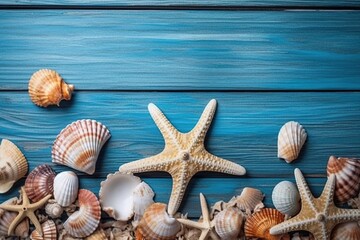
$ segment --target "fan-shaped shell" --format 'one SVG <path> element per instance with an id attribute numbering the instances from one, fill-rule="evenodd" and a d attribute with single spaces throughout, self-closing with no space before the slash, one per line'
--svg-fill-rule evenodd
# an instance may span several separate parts
<path id="1" fill-rule="evenodd" d="M 263 208 L 264 206 L 262 202 L 264 195 L 260 190 L 252 188 L 246 187 L 245 187 L 242 192 L 239 196 L 235 197 L 229 201 L 228 206 L 235 206 L 239 208 L 239 209 L 248 213 L 249 213 L 255 210 L 255 208 Z"/>
<path id="2" fill-rule="evenodd" d="M 275 207 L 278 210 L 285 215 L 294 216 L 300 211 L 301 207 L 301 200 L 299 192 L 295 184 L 291 182 L 287 181 L 282 181 L 275 186 L 272 193 L 272 200 Z"/>
<path id="3" fill-rule="evenodd" d="M 284 215 L 279 212 L 278 210 L 269 208 L 265 208 L 260 211 L 255 213 L 249 217 L 247 219 L 245 223 L 245 234 L 247 238 L 250 237 L 265 239 L 270 240 L 277 240 L 281 238 L 281 235 L 271 235 L 269 231 L 271 227 L 272 227 L 284 221 L 285 219 Z"/>
<path id="4" fill-rule="evenodd" d="M 232 207 L 230 207 L 218 213 L 215 217 L 215 228 L 216 232 L 219 236 L 221 239 L 228 240 L 236 239 L 240 232 L 242 226 L 243 220 L 243 216 L 241 212 L 236 208 Z"/>
<path id="5" fill-rule="evenodd" d="M 100 204 L 95 194 L 88 190 L 84 189 L 80 189 L 78 194 L 79 210 L 71 215 L 66 221 L 64 225 L 65 230 L 71 235 L 75 237 L 82 238 L 86 237 L 93 233 L 97 228 L 100 222 L 101 215 L 101 211 Z"/>
<path id="6" fill-rule="evenodd" d="M 335 174 L 336 179 L 335 190 L 334 196 L 336 201 L 341 202 L 346 202 L 350 199 L 357 196 L 359 194 L 360 186 L 360 159 L 348 158 L 337 158 L 332 155 L 329 159 L 327 166 L 327 172 L 328 176 L 331 174 Z"/>
<path id="7" fill-rule="evenodd" d="M 91 175 L 95 172 L 96 162 L 102 147 L 110 137 L 110 133 L 104 125 L 94 120 L 79 120 L 70 124 L 64 129 L 60 133 L 57 137 L 53 145 L 52 152 L 52 156 L 53 162 L 67 166 Z"/>
<path id="8" fill-rule="evenodd" d="M 39 234 L 35 229 L 31 234 L 30 239 L 35 240 L 57 240 L 57 229 L 55 224 L 54 221 L 50 220 L 48 220 L 41 224 L 41 225 L 43 233 L 43 236 L 39 235 Z"/>
<path id="9" fill-rule="evenodd" d="M 167 208 L 166 204 L 160 203 L 154 203 L 147 208 L 139 224 L 138 229 L 142 236 L 144 238 L 148 240 L 170 240 L 175 239 L 176 235 L 181 229 L 181 224 L 174 218 L 169 216 L 166 210 Z"/>
<path id="10" fill-rule="evenodd" d="M 360 227 L 358 222 L 346 222 L 344 223 L 338 224 L 333 230 L 331 236 L 331 240 L 359 240 L 360 238 Z"/>
<path id="11" fill-rule="evenodd" d="M 52 218 L 60 218 L 62 214 L 64 211 L 63 207 L 59 204 L 55 202 L 56 203 L 48 203 L 45 207 L 45 211 L 48 216 Z"/>
<path id="12" fill-rule="evenodd" d="M 12 212 L 1 209 L 0 210 L 0 239 L 2 235 L 3 236 L 8 236 L 8 230 L 11 224 L 18 214 L 16 212 Z M 15 228 L 14 235 L 15 236 L 22 238 L 27 238 L 29 235 L 29 220 L 26 218 Z M 5 206 L 6 204 L 17 205 L 18 199 L 15 197 L 8 200 L 3 203 Z"/>
<path id="13" fill-rule="evenodd" d="M 288 163 L 292 162 L 293 160 L 297 159 L 298 156 L 307 138 L 307 134 L 305 130 L 302 125 L 301 126 L 298 122 L 290 121 L 283 125 L 279 132 L 278 137 L 278 157 L 283 159 Z"/>
<path id="14" fill-rule="evenodd" d="M 77 175 L 74 172 L 70 171 L 60 172 L 55 178 L 54 181 L 54 197 L 57 203 L 64 207 L 71 205 L 76 200 L 78 193 L 78 189 L 79 183 Z"/>
<path id="15" fill-rule="evenodd" d="M 99 197 L 102 208 L 107 214 L 117 220 L 128 221 L 134 214 L 134 202 L 133 193 L 136 188 L 141 182 L 140 178 L 137 177 L 131 174 L 116 172 L 116 173 L 108 175 L 106 180 L 101 183 L 101 188 L 99 193 Z"/>
<path id="16" fill-rule="evenodd" d="M 104 230 L 101 228 L 100 228 L 97 230 L 89 236 L 84 239 L 86 240 L 106 240 L 108 239 L 106 235 Z"/>
<path id="17" fill-rule="evenodd" d="M 141 182 L 141 183 L 137 185 L 133 192 L 134 212 L 134 220 L 136 221 L 140 221 L 145 211 L 150 205 L 154 203 L 153 199 L 155 195 L 155 194 L 151 188 L 147 183 L 143 182 Z"/>
<path id="18" fill-rule="evenodd" d="M 61 100 L 70 100 L 75 86 L 66 84 L 59 74 L 56 71 L 48 69 L 41 69 L 36 72 L 31 76 L 28 87 L 31 100 L 37 105 L 42 107 L 46 107 L 49 105 L 59 105 Z"/>
<path id="19" fill-rule="evenodd" d="M 28 165 L 27 161 L 25 157 L 17 146 L 13 143 L 6 139 L 2 139 L 0 147 L 0 193 L 5 193 L 10 190 L 14 183 L 18 180 L 25 176 L 28 170 Z"/>
<path id="20" fill-rule="evenodd" d="M 33 202 L 37 202 L 43 198 L 50 194 L 52 195 L 53 193 L 53 185 L 56 174 L 50 166 L 46 165 L 41 165 L 37 167 L 32 171 L 31 171 L 26 180 L 25 185 L 25 190 L 28 196 Z"/>

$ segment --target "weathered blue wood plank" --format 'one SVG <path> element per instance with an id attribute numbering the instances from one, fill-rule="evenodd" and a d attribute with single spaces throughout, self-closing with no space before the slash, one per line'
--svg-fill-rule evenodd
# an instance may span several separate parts
<path id="1" fill-rule="evenodd" d="M 28 80 L 33 72 L 41 68 L 53 68 L 59 71 L 67 81 L 75 84 L 77 89 L 162 90 L 307 90 L 331 89 L 360 90 L 360 11 L 332 12 L 312 12 L 306 11 L 290 12 L 168 11 L 14 11 L 1 10 L 0 15 L 0 47 L 1 51 L 0 68 L 0 89 L 27 89 Z"/>

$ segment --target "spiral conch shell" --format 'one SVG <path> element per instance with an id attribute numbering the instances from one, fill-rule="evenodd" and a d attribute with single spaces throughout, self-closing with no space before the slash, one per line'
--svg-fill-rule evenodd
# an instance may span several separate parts
<path id="1" fill-rule="evenodd" d="M 79 120 L 70 124 L 64 129 L 60 133 L 57 137 L 53 145 L 52 152 L 52 158 L 54 163 L 62 164 L 91 175 L 95 172 L 96 163 L 102 147 L 111 136 L 109 131 L 106 126 L 97 121 L 87 119 L 89 120 Z"/>
<path id="2" fill-rule="evenodd" d="M 41 69 L 36 72 L 31 76 L 28 87 L 31 100 L 37 105 L 42 107 L 46 107 L 50 105 L 59 105 L 61 100 L 70 100 L 75 86 L 66 84 L 59 74 L 56 71 L 48 69 Z"/>
<path id="3" fill-rule="evenodd" d="M 77 199 L 79 183 L 77 175 L 74 172 L 70 171 L 60 172 L 55 178 L 54 181 L 54 197 L 57 203 L 62 206 L 66 207 L 72 204 Z"/>
<path id="4" fill-rule="evenodd" d="M 161 203 L 154 203 L 147 208 L 139 224 L 138 229 L 138 235 L 148 240 L 170 240 L 175 239 L 176 235 L 181 229 L 181 224 L 174 218 L 169 216 L 166 210 L 168 205 Z"/>
<path id="5" fill-rule="evenodd" d="M 337 158 L 333 156 L 330 156 L 327 166 L 327 172 L 328 176 L 335 173 L 336 182 L 335 187 L 335 191 L 334 196 L 336 201 L 343 203 L 354 197 L 358 195 L 360 190 L 360 159 L 350 158 Z"/>
<path id="6" fill-rule="evenodd" d="M 65 230 L 71 235 L 75 237 L 82 238 L 86 237 L 90 235 L 97 229 L 100 222 L 101 215 L 101 211 L 100 204 L 95 194 L 88 190 L 84 189 L 80 189 L 78 194 L 79 210 L 71 215 L 66 221 L 64 225 Z"/>
<path id="7" fill-rule="evenodd" d="M 346 222 L 336 225 L 336 226 L 333 230 L 331 236 L 331 240 L 359 240 L 360 238 L 360 227 L 358 222 Z"/>
<path id="8" fill-rule="evenodd" d="M 28 170 L 28 165 L 27 161 L 25 157 L 17 146 L 13 143 L 6 139 L 2 139 L 0 147 L 0 193 L 5 193 L 10 190 L 14 183 L 18 180 L 25 176 Z"/>
<path id="9" fill-rule="evenodd" d="M 285 215 L 294 216 L 300 211 L 301 207 L 301 200 L 299 192 L 295 184 L 291 182 L 287 181 L 282 181 L 275 186 L 272 193 L 272 200 L 275 207 L 278 210 Z"/>
<path id="10" fill-rule="evenodd" d="M 219 236 L 221 239 L 228 240 L 236 239 L 240 232 L 242 226 L 243 220 L 243 215 L 237 208 L 231 207 L 230 207 L 218 213 L 215 217 L 215 228 L 216 232 Z"/>
<path id="11" fill-rule="evenodd" d="M 0 240 L 2 236 L 7 236 L 8 232 L 8 230 L 11 224 L 17 216 L 18 214 L 15 212 L 5 211 L 7 210 L 0 209 Z M 21 238 L 27 238 L 29 235 L 29 220 L 26 218 L 15 228 L 14 235 Z M 8 204 L 17 205 L 18 203 L 18 198 L 15 197 L 8 200 L 3 203 L 4 205 Z"/>
<path id="12" fill-rule="evenodd" d="M 42 237 L 35 229 L 31 234 L 30 239 L 33 240 L 57 240 L 57 229 L 55 224 L 54 221 L 50 220 L 48 220 L 41 224 L 43 235 Z"/>
<path id="13" fill-rule="evenodd" d="M 297 158 L 307 138 L 307 134 L 305 130 L 302 125 L 301 126 L 298 122 L 290 121 L 283 125 L 279 132 L 278 137 L 278 157 L 283 159 L 288 163 L 290 163 Z"/>
<path id="14" fill-rule="evenodd" d="M 45 207 L 45 211 L 48 216 L 52 218 L 60 218 L 62 214 L 64 211 L 63 207 L 59 204 L 55 202 L 53 203 L 48 203 Z"/>

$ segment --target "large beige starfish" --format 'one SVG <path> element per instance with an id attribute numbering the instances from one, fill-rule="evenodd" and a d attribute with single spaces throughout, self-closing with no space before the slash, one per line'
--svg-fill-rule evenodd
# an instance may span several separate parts
<path id="1" fill-rule="evenodd" d="M 211 124 L 216 108 L 216 100 L 212 99 L 207 105 L 195 127 L 189 133 L 182 133 L 177 130 L 164 115 L 154 104 L 150 103 L 148 107 L 150 114 L 163 135 L 165 142 L 165 147 L 163 151 L 157 155 L 132 162 L 123 165 L 118 169 L 122 172 L 130 172 L 134 173 L 154 171 L 162 171 L 167 172 L 172 176 L 173 182 L 172 192 L 170 198 L 168 206 L 168 213 L 173 216 L 179 208 L 187 186 L 190 180 L 197 172 L 204 171 L 208 171 L 219 172 L 236 175 L 242 175 L 247 172 L 242 166 L 218 157 L 211 154 L 205 149 L 204 144 L 205 136 Z"/>
<path id="2" fill-rule="evenodd" d="M 356 221 L 360 220 L 360 210 L 354 209 L 345 209 L 337 208 L 333 202 L 333 198 L 335 183 L 335 175 L 333 174 L 329 176 L 323 191 L 319 198 L 315 198 L 311 193 L 303 175 L 299 169 L 295 169 L 295 177 L 301 198 L 301 211 L 294 217 L 271 228 L 270 233 L 275 235 L 293 231 L 305 230 L 311 232 L 314 236 L 316 240 L 325 240 L 330 239 L 330 235 L 333 228 L 338 224 L 343 222 Z"/>
<path id="3" fill-rule="evenodd" d="M 208 238 L 209 236 L 212 239 L 216 240 L 220 240 L 220 239 L 216 233 L 214 227 L 215 227 L 215 223 L 214 218 L 211 222 L 209 213 L 208 208 L 204 195 L 200 192 L 200 201 L 203 219 L 202 222 L 197 222 L 186 219 L 178 218 L 177 220 L 181 223 L 187 226 L 201 230 L 201 236 L 200 234 L 199 240 L 203 240 Z"/>
<path id="4" fill-rule="evenodd" d="M 17 225 L 26 217 L 28 217 L 35 226 L 38 233 L 42 236 L 43 234 L 41 225 L 38 220 L 34 212 L 41 207 L 51 198 L 51 194 L 48 195 L 39 201 L 35 203 L 31 204 L 25 190 L 24 191 L 24 187 L 21 188 L 22 198 L 22 204 L 20 205 L 0 205 L 0 208 L 6 210 L 15 212 L 19 212 L 19 213 L 16 218 L 12 221 L 8 230 L 8 235 L 13 235 L 13 233 Z"/>

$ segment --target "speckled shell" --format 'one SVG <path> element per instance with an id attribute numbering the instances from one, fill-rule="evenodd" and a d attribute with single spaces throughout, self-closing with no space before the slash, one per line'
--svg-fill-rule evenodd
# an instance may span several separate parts
<path id="1" fill-rule="evenodd" d="M 43 236 L 40 236 L 38 232 L 35 230 L 31 233 L 30 238 L 30 239 L 35 240 L 57 240 L 57 229 L 55 224 L 54 221 L 50 220 L 48 220 L 41 224 L 43 233 Z"/>
<path id="2" fill-rule="evenodd" d="M 136 221 L 140 221 L 145 211 L 150 205 L 154 203 L 153 199 L 155 195 L 155 194 L 148 184 L 144 182 L 141 182 L 141 183 L 137 185 L 133 192 L 134 212 L 134 220 Z"/>
<path id="3" fill-rule="evenodd" d="M 293 160 L 297 159 L 298 156 L 307 138 L 307 134 L 304 128 L 298 122 L 290 121 L 283 125 L 279 132 L 278 137 L 278 157 L 283 159 L 288 163 L 292 162 Z"/>
<path id="4" fill-rule="evenodd" d="M 71 205 L 77 199 L 79 183 L 77 175 L 74 172 L 70 171 L 60 172 L 55 178 L 54 181 L 54 197 L 57 203 L 64 207 Z"/>
<path id="5" fill-rule="evenodd" d="M 32 75 L 30 79 L 28 88 L 30 97 L 33 102 L 37 105 L 42 107 L 46 107 L 50 105 L 59 105 L 61 100 L 70 100 L 75 86 L 66 84 L 59 74 L 56 71 L 48 69 L 41 69 L 36 72 Z"/>
<path id="6" fill-rule="evenodd" d="M 97 230 L 89 236 L 84 239 L 86 240 L 107 240 L 108 238 L 106 236 L 105 231 L 101 228 Z"/>
<path id="7" fill-rule="evenodd" d="M 248 213 L 249 213 L 255 210 L 255 208 L 263 208 L 264 206 L 262 202 L 264 195 L 260 190 L 252 188 L 246 187 L 245 187 L 240 195 L 230 200 L 228 204 L 230 206 L 235 206 L 239 208 L 239 209 Z"/>
<path id="8" fill-rule="evenodd" d="M 28 170 L 28 165 L 27 161 L 25 157 L 17 146 L 13 143 L 6 139 L 2 139 L 0 147 L 0 194 L 8 192 L 15 182 L 25 176 Z"/>
<path id="9" fill-rule="evenodd" d="M 99 194 L 99 197 L 102 208 L 107 214 L 117 220 L 128 221 L 134 214 L 134 202 L 133 193 L 136 188 L 141 182 L 140 178 L 137 177 L 131 174 L 116 172 L 116 173 L 108 175 L 105 181 L 101 182 L 101 186 Z"/>
<path id="10" fill-rule="evenodd" d="M 360 227 L 358 222 L 345 222 L 347 223 L 342 223 L 337 225 L 333 230 L 331 236 L 331 240 L 359 240 L 360 238 Z"/>
<path id="11" fill-rule="evenodd" d="M 17 216 L 18 215 L 16 212 L 12 212 L 1 209 L 0 210 L 0 239 L 2 235 L 3 236 L 7 236 L 10 225 Z M 27 238 L 29 235 L 29 220 L 26 218 L 15 228 L 14 235 L 15 236 L 23 238 Z M 3 202 L 3 204 L 9 204 L 16 205 L 18 200 L 16 197 Z"/>
<path id="12" fill-rule="evenodd" d="M 62 214 L 64 211 L 63 207 L 60 204 L 56 203 L 48 203 L 45 207 L 45 211 L 48 216 L 52 218 L 60 218 Z"/>
<path id="13" fill-rule="evenodd" d="M 96 162 L 101 149 L 105 143 L 111 136 L 109 130 L 102 124 L 94 120 L 79 120 L 70 124 L 64 129 L 60 133 L 57 137 L 53 145 L 52 152 L 52 161 L 55 163 L 62 164 L 91 175 L 95 172 Z"/>
<path id="14" fill-rule="evenodd" d="M 278 210 L 285 215 L 294 216 L 300 211 L 301 207 L 301 200 L 299 192 L 295 184 L 291 182 L 287 181 L 282 181 L 275 186 L 272 193 L 272 200 L 275 207 Z"/>
<path id="15" fill-rule="evenodd" d="M 272 227 L 284 221 L 285 219 L 284 215 L 277 210 L 269 208 L 265 208 L 260 211 L 255 213 L 249 217 L 247 219 L 245 223 L 245 234 L 247 238 L 251 237 L 264 239 L 271 240 L 276 240 L 281 239 L 281 235 L 271 235 L 269 231 L 271 227 Z"/>
<path id="16" fill-rule="evenodd" d="M 335 201 L 343 203 L 354 197 L 355 197 L 359 194 L 360 186 L 360 159 L 348 158 L 338 158 L 331 156 L 328 161 L 327 168 L 327 172 L 328 176 L 331 174 L 335 174 L 336 181 L 335 188 L 335 194 L 334 192 Z"/>
<path id="17" fill-rule="evenodd" d="M 64 227 L 67 232 L 74 237 L 82 238 L 86 237 L 90 235 L 97 229 L 100 222 L 101 215 L 101 211 L 100 204 L 95 194 L 88 190 L 84 189 L 80 189 L 78 194 L 79 210 L 71 215 L 64 224 Z"/>
<path id="18" fill-rule="evenodd" d="M 237 208 L 231 207 L 230 207 L 218 213 L 215 217 L 215 229 L 220 238 L 224 240 L 236 240 L 238 235 L 239 235 L 242 225 L 243 221 L 243 215 Z"/>
<path id="19" fill-rule="evenodd" d="M 53 185 L 56 174 L 50 166 L 46 165 L 41 165 L 37 167 L 32 171 L 30 173 L 26 179 L 25 186 L 25 190 L 28 196 L 33 202 L 37 202 L 43 198 L 50 194 L 53 194 Z"/>
<path id="20" fill-rule="evenodd" d="M 141 236 L 147 240 L 171 240 L 176 238 L 176 234 L 180 231 L 181 225 L 176 219 L 169 216 L 166 210 L 167 208 L 166 204 L 158 203 L 154 203 L 147 208 L 139 224 L 138 229 Z"/>

